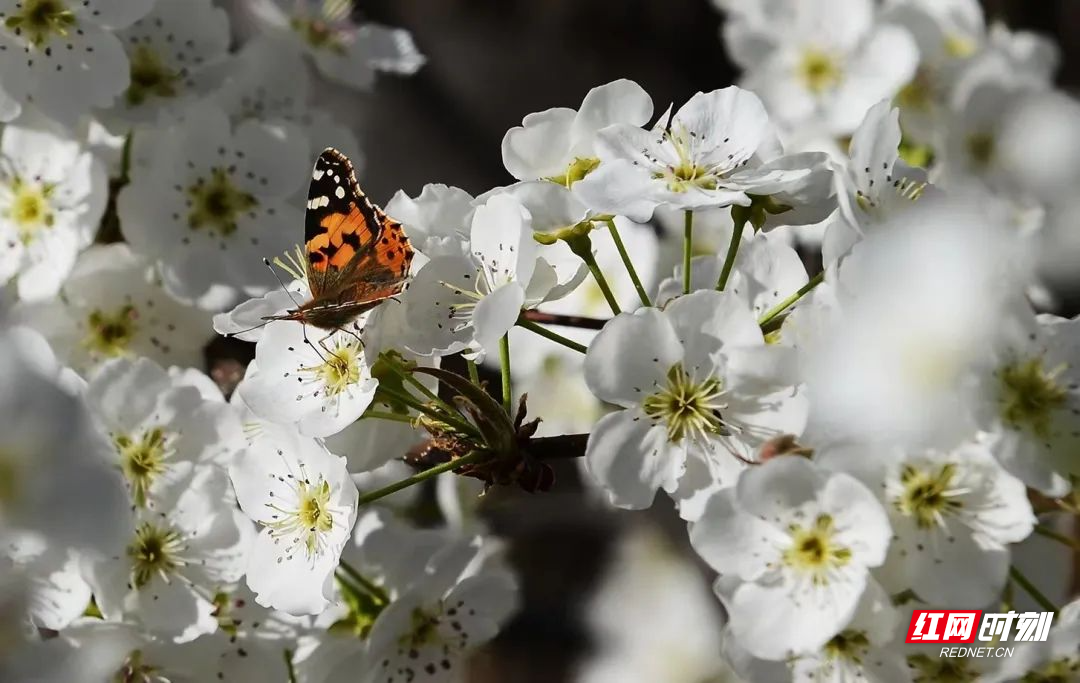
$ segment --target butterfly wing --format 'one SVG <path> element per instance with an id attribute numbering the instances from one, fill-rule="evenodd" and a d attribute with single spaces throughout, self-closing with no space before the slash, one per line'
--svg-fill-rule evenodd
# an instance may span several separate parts
<path id="1" fill-rule="evenodd" d="M 319 157 L 314 167 L 309 192 L 305 225 L 305 248 L 308 260 L 308 278 L 313 298 L 325 305 L 349 305 L 380 301 L 399 292 L 408 274 L 413 252 L 400 223 L 390 218 L 371 202 L 358 186 L 352 163 L 343 153 L 328 147 Z"/>

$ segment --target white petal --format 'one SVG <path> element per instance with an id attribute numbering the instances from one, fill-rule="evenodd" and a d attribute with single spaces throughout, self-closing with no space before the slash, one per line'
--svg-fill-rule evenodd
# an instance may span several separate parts
<path id="1" fill-rule="evenodd" d="M 573 121 L 570 132 L 571 147 L 574 155 L 578 157 L 595 157 L 592 142 L 596 133 L 607 126 L 616 123 L 625 123 L 636 126 L 644 126 L 653 114 L 653 103 L 647 92 L 639 85 L 632 80 L 620 79 L 591 89 L 584 99 Z"/>
<path id="2" fill-rule="evenodd" d="M 497 194 L 489 199 L 484 205 L 477 207 L 473 217 L 470 240 L 473 254 L 483 264 L 492 285 L 497 286 L 514 280 L 524 285 L 531 279 L 539 246 L 533 238 L 530 216 L 519 200 L 509 194 Z"/>
<path id="3" fill-rule="evenodd" d="M 502 154 L 504 166 L 518 180 L 533 180 L 541 178 L 559 176 L 565 173 L 567 166 L 572 160 L 569 156 L 571 141 L 571 129 L 575 116 L 574 110 L 566 108 L 555 108 L 530 114 L 523 119 L 522 126 L 509 129 L 502 140 Z"/>
<path id="4" fill-rule="evenodd" d="M 480 348 L 489 353 L 496 353 L 500 339 L 515 324 L 525 300 L 525 289 L 518 283 L 511 282 L 502 286 L 483 298 L 477 305 L 473 313 L 473 324 L 476 341 Z"/>
<path id="5" fill-rule="evenodd" d="M 602 400 L 625 407 L 635 406 L 660 386 L 666 386 L 666 376 L 671 367 L 683 360 L 683 350 L 678 337 L 665 315 L 656 309 L 640 309 L 633 314 L 620 314 L 607 323 L 590 346 L 585 359 L 585 378 L 591 391 Z"/>
<path id="6" fill-rule="evenodd" d="M 571 189 L 585 205 L 599 213 L 611 213 L 625 216 L 636 222 L 643 223 L 651 220 L 655 208 L 662 202 L 653 196 L 657 191 L 656 183 L 648 171 L 625 159 L 615 159 L 606 161 L 582 180 L 575 183 Z"/>
<path id="7" fill-rule="evenodd" d="M 712 567 L 722 574 L 730 574 L 743 580 L 752 581 L 762 576 L 776 560 L 779 551 L 769 548 L 772 544 L 781 548 L 784 540 L 782 532 L 759 518 L 741 511 L 736 506 L 736 494 L 734 489 L 727 489 L 716 492 L 709 500 L 699 520 L 689 525 L 689 536 L 695 551 Z"/>
<path id="8" fill-rule="evenodd" d="M 612 504 L 618 507 L 633 509 L 646 509 L 652 504 L 657 489 L 661 487 L 674 488 L 674 482 L 681 465 L 678 458 L 672 456 L 673 449 L 669 447 L 664 426 L 656 426 L 638 411 L 632 409 L 613 413 L 601 418 L 589 436 L 585 457 L 585 466 L 590 476 L 606 490 Z"/>

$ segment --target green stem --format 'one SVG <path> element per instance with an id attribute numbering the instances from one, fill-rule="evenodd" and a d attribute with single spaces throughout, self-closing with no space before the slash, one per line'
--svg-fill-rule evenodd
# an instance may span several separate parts
<path id="1" fill-rule="evenodd" d="M 362 416 L 362 419 L 379 419 L 411 424 L 413 424 L 415 418 L 410 415 L 404 415 L 388 411 L 382 411 L 367 409 Z"/>
<path id="2" fill-rule="evenodd" d="M 503 404 L 505 410 L 508 416 L 513 417 L 512 408 L 512 395 L 509 340 L 509 335 L 507 334 L 500 339 L 499 348 L 500 354 L 501 384 Z"/>
<path id="3" fill-rule="evenodd" d="M 824 280 L 825 272 L 823 271 L 817 274 L 806 284 L 794 293 L 779 303 L 763 315 L 759 320 L 759 326 L 764 327 L 801 299 L 805 295 L 818 286 Z"/>
<path id="4" fill-rule="evenodd" d="M 538 324 L 520 317 L 516 324 L 521 327 L 565 347 L 583 354 L 588 350 L 586 346 L 556 333 Z"/>
<path id="5" fill-rule="evenodd" d="M 683 293 L 688 295 L 691 290 L 691 265 L 693 249 L 692 245 L 693 235 L 693 211 L 689 210 L 684 210 L 684 234 L 683 257 Z"/>
<path id="6" fill-rule="evenodd" d="M 470 380 L 474 385 L 480 386 L 480 380 L 478 368 L 476 362 L 470 359 L 466 359 L 466 364 Z"/>
<path id="7" fill-rule="evenodd" d="M 643 306 L 648 307 L 652 306 L 651 301 L 638 275 L 619 233 L 613 218 L 607 218 L 606 222 L 615 245 Z"/>
<path id="8" fill-rule="evenodd" d="M 358 586 L 383 605 L 389 604 L 390 600 L 389 594 L 381 587 L 369 580 L 362 574 L 343 559 L 340 559 L 338 568 L 344 573 Z"/>
<path id="9" fill-rule="evenodd" d="M 453 412 L 454 408 L 445 401 L 412 374 L 392 362 L 388 362 L 384 364 L 398 376 L 416 388 L 430 400 L 440 406 L 445 410 Z"/>
<path id="10" fill-rule="evenodd" d="M 283 652 L 287 675 L 287 679 L 288 683 L 297 683 L 296 672 L 293 663 L 293 651 L 288 649 L 284 649 Z"/>
<path id="11" fill-rule="evenodd" d="M 573 253 L 583 260 L 603 294 L 614 315 L 618 315 L 621 311 L 618 303 L 612 292 L 608 283 L 597 263 L 593 254 L 589 236 L 587 233 L 565 240 Z"/>
<path id="12" fill-rule="evenodd" d="M 454 470 L 465 465 L 476 463 L 488 456 L 483 451 L 474 451 L 462 457 L 455 459 L 420 472 L 412 476 L 389 485 L 362 495 L 358 498 L 358 506 L 363 506 L 427 480 L 440 474 Z"/>
<path id="13" fill-rule="evenodd" d="M 435 420 L 453 427 L 459 431 L 477 438 L 482 438 L 480 432 L 472 425 L 465 421 L 443 411 L 438 410 L 422 403 L 409 393 L 404 391 L 399 392 L 383 383 L 378 390 L 399 401 L 405 405 Z"/>
<path id="14" fill-rule="evenodd" d="M 1043 525 L 1039 524 L 1034 527 L 1035 533 L 1058 542 L 1070 548 L 1075 552 L 1080 552 L 1080 541 L 1074 538 L 1065 535 Z"/>
<path id="15" fill-rule="evenodd" d="M 122 149 L 120 176 L 118 180 L 121 184 L 126 185 L 130 180 L 130 173 L 132 154 L 134 131 L 129 131 L 125 137 L 124 143 Z"/>
<path id="16" fill-rule="evenodd" d="M 1019 585 L 1045 610 L 1057 613 L 1058 609 L 1021 571 L 1012 565 L 1009 572 L 1010 577 Z"/>
<path id="17" fill-rule="evenodd" d="M 718 283 L 716 289 L 723 292 L 726 287 L 738 253 L 741 242 L 741 236 L 747 220 L 746 212 L 741 210 L 735 210 L 743 207 L 733 207 L 732 211 L 733 223 L 733 229 L 726 256 Z"/>

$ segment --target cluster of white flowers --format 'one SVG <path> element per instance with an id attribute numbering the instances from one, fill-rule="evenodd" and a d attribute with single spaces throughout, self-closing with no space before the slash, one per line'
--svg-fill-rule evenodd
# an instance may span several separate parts
<path id="1" fill-rule="evenodd" d="M 235 45 L 226 13 L 209 0 L 0 0 L 0 591 L 0 681 L 273 681 L 397 683 L 462 680 L 470 653 L 495 636 L 517 607 L 517 583 L 461 475 L 537 493 L 555 485 L 548 459 L 578 456 L 595 505 L 649 509 L 662 489 L 682 517 L 692 549 L 719 575 L 712 589 L 727 615 L 722 629 L 691 588 L 668 587 L 694 623 L 683 671 L 767 682 L 1066 681 L 1080 669 L 1080 602 L 1063 607 L 1047 642 L 1002 661 L 957 659 L 903 642 L 911 609 L 1057 609 L 1070 592 L 1025 573 L 1035 533 L 1076 549 L 1048 515 L 1080 513 L 1080 321 L 1055 316 L 1052 282 L 1080 258 L 1073 189 L 1080 183 L 1080 104 L 1051 86 L 1057 50 L 1040 37 L 986 24 L 977 0 L 719 0 L 727 49 L 744 71 L 741 84 L 698 93 L 659 114 L 641 86 L 623 79 L 593 88 L 578 106 L 531 113 L 504 135 L 501 158 L 513 183 L 478 195 L 438 183 L 386 203 L 416 251 L 406 289 L 339 328 L 317 329 L 296 312 L 301 298 L 320 294 L 304 256 L 275 260 L 288 279 L 265 266 L 301 239 L 311 160 L 329 144 L 361 159 L 350 131 L 317 106 L 314 83 L 370 89 L 378 72 L 413 74 L 424 62 L 405 31 L 355 21 L 352 0 L 242 0 L 249 38 Z M 627 632 L 620 613 L 651 626 L 650 609 L 674 622 L 666 643 L 630 634 L 639 666 L 602 658 L 582 671 L 587 680 L 677 680 L 647 648 L 676 646 L 680 611 L 602 596 L 594 603 L 606 634 Z M 214 333 L 254 344 L 254 358 L 229 396 L 203 358 Z M 414 485 L 435 480 L 442 525 L 420 528 L 408 519 Z M 355 238 L 358 282 L 387 255 Z M 686 568 L 667 563 L 662 584 L 681 583 Z M 501 375 L 501 388 L 480 381 L 478 364 Z M 811 277 L 796 246 L 824 265 Z M 451 354 L 463 357 L 461 375 L 440 365 Z M 330 307 L 350 302 L 348 288 L 333 291 Z M 627 568 L 618 580 L 651 587 Z"/>

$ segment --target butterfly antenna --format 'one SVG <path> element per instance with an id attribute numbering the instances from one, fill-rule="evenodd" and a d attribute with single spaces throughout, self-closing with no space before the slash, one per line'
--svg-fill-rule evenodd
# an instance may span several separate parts
<path id="1" fill-rule="evenodd" d="M 226 338 L 233 338 L 237 336 L 254 330 L 259 329 L 267 325 L 267 324 L 273 320 L 265 320 L 261 323 L 245 329 L 227 333 L 223 335 Z"/>
<path id="2" fill-rule="evenodd" d="M 293 294 L 285 284 L 271 263 L 269 259 L 264 257 L 263 261 L 274 276 L 283 290 L 287 293 L 294 305 L 294 306 L 298 307 L 302 304 L 297 301 Z"/>

